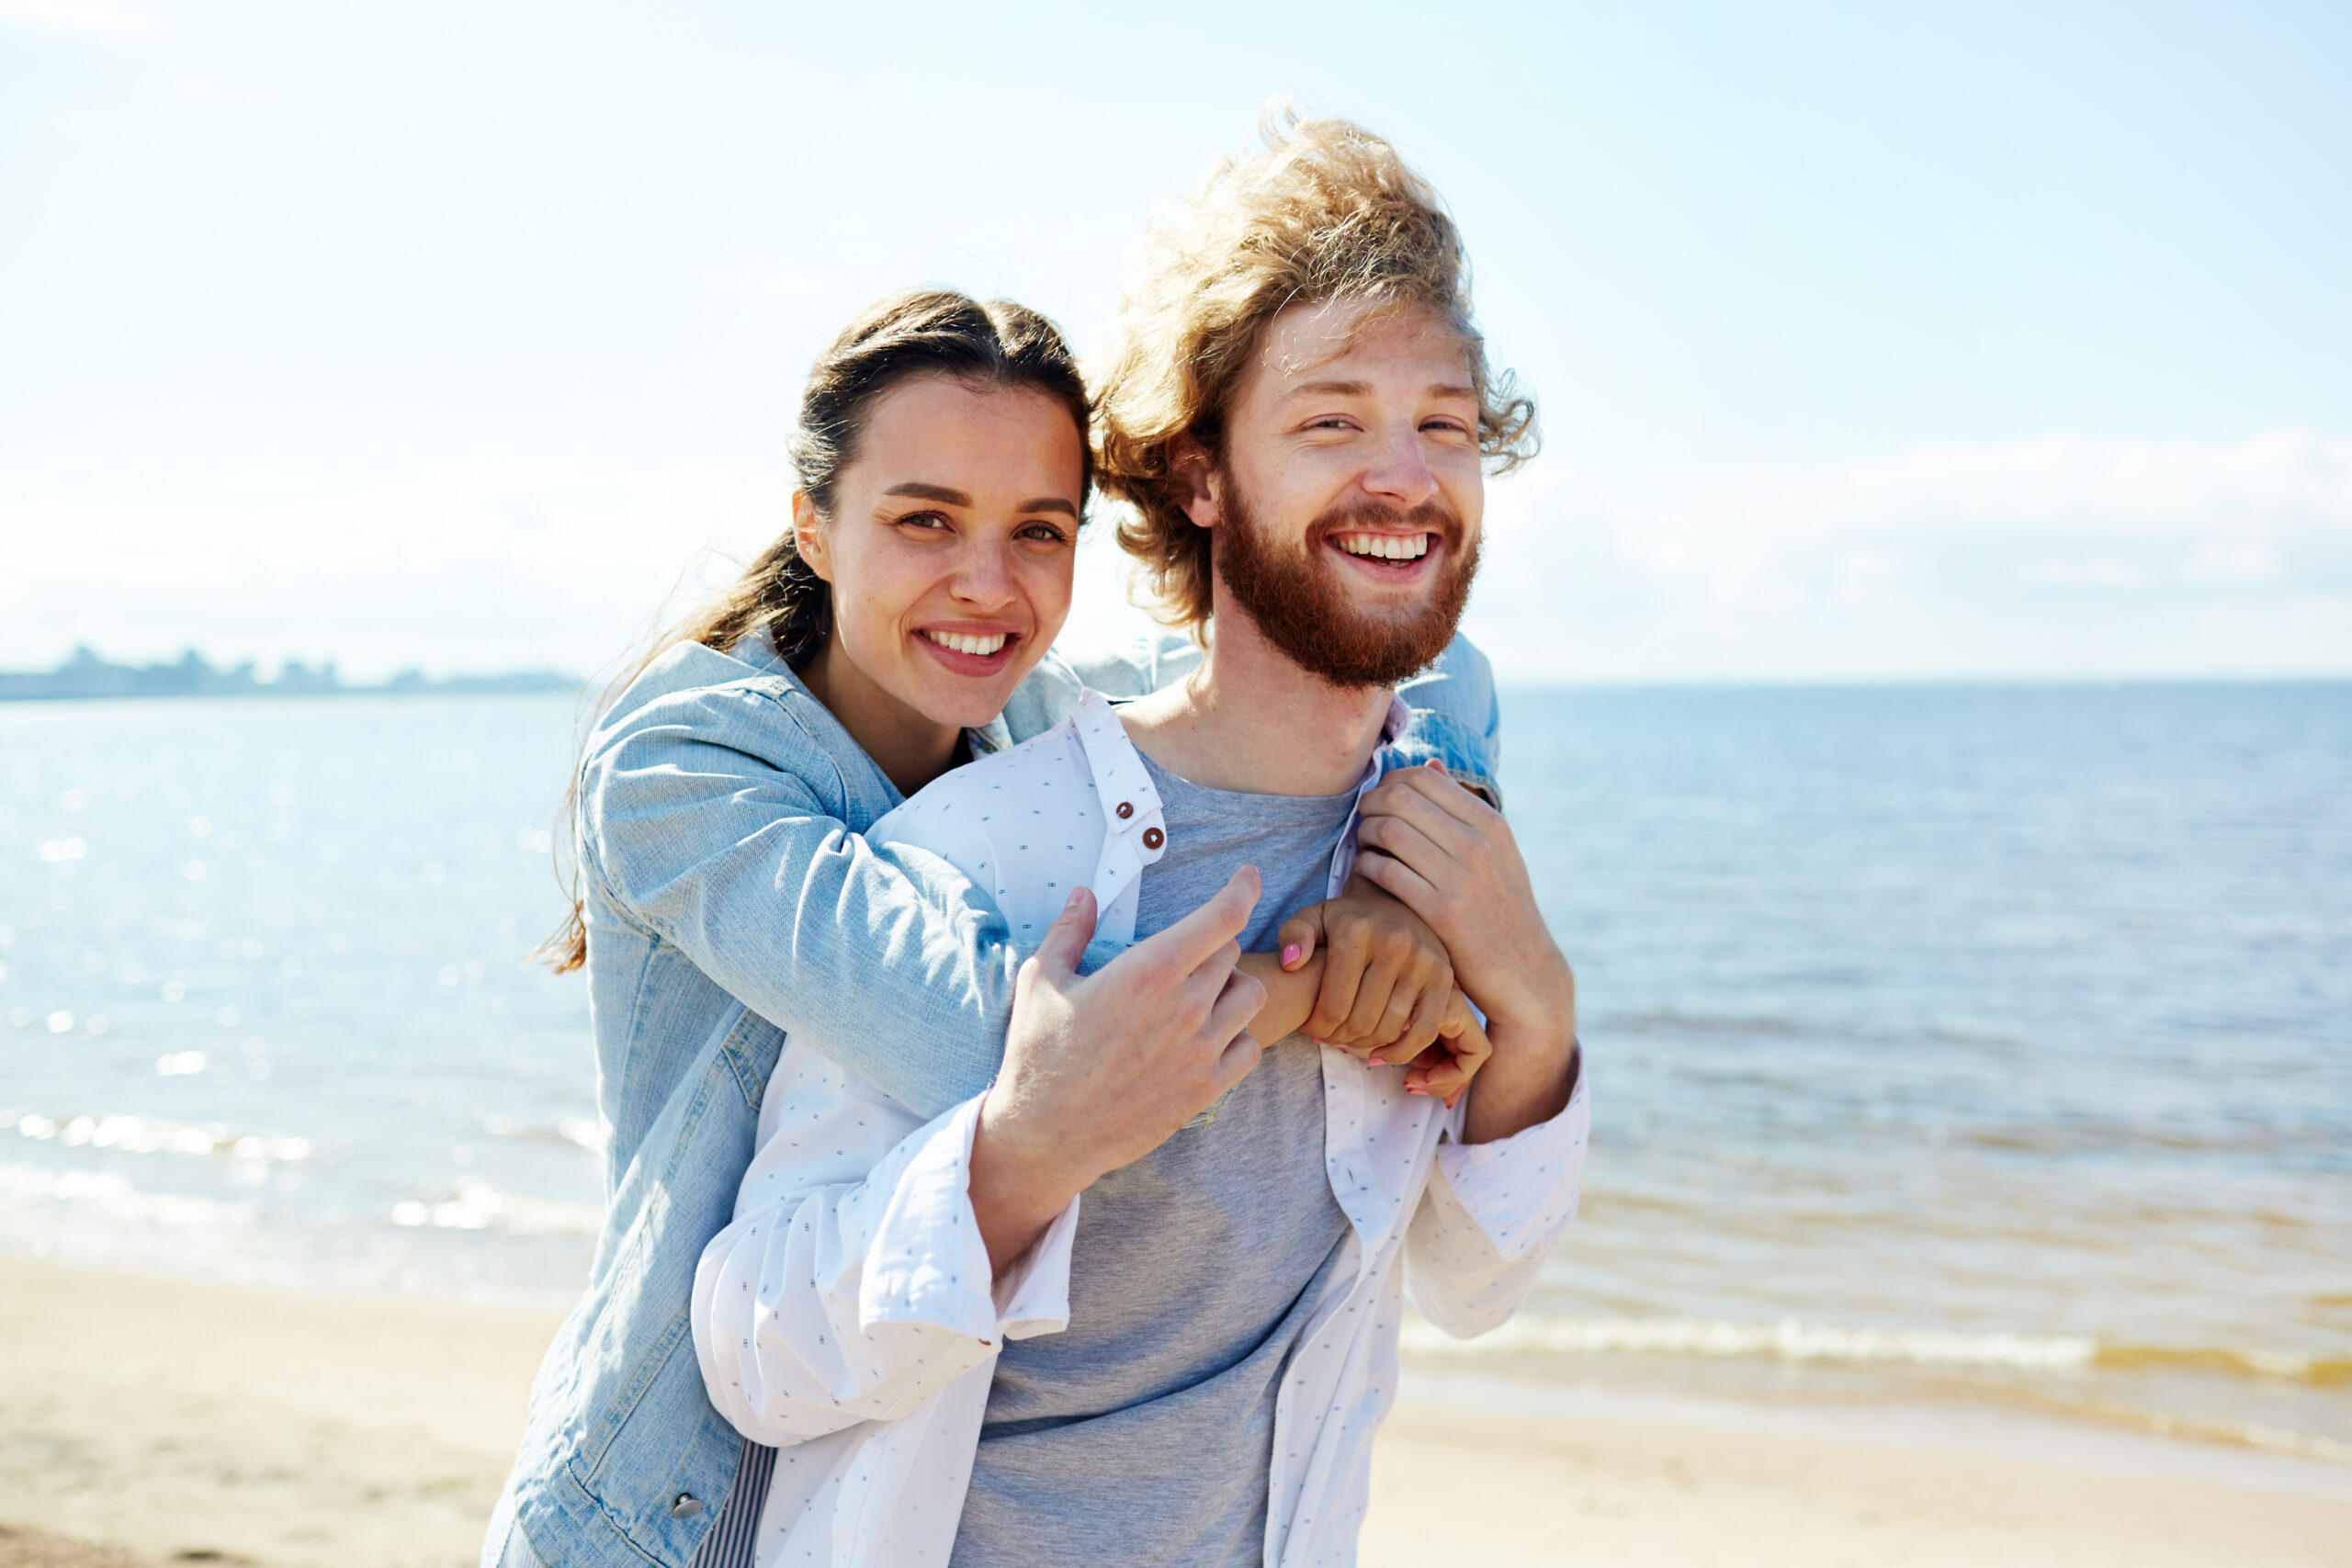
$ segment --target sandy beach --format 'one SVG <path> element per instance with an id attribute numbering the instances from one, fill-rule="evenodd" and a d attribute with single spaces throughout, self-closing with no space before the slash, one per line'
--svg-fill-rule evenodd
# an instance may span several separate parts
<path id="1" fill-rule="evenodd" d="M 470 1563 L 520 1427 L 528 1382 L 556 1318 L 543 1311 L 400 1299 L 284 1292 L 0 1260 L 0 1563 L 83 1568 L 237 1560 L 297 1568 L 455 1568 Z M 1406 1399 L 1384 1436 L 1362 1561 L 1370 1568 L 1432 1564 L 2352 1564 L 2352 1488 L 2330 1495 L 2117 1468 L 1702 1422 L 1464 1403 L 1443 1374 L 1408 1375 Z"/>

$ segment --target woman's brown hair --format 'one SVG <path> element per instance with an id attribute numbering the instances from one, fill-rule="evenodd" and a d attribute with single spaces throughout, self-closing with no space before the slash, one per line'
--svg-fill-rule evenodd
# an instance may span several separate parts
<path id="1" fill-rule="evenodd" d="M 980 302 L 956 292 L 924 289 L 885 298 L 852 321 L 811 367 L 788 449 L 799 484 L 821 519 L 831 518 L 842 472 L 855 459 L 866 416 L 876 400 L 896 386 L 922 376 L 947 376 L 983 388 L 1028 389 L 1048 396 L 1068 409 L 1088 450 L 1081 479 L 1081 509 L 1092 484 L 1091 409 L 1081 371 L 1059 331 L 1045 316 L 1006 300 Z M 789 526 L 724 592 L 651 639 L 605 688 L 595 711 L 599 718 L 648 668 L 670 649 L 692 641 L 726 652 L 749 637 L 767 636 L 786 660 L 797 665 L 820 648 L 831 630 L 831 589 L 801 556 Z M 578 812 L 584 756 L 574 766 L 564 806 L 564 821 L 571 835 L 567 920 L 534 954 L 561 974 L 582 966 L 588 956 L 583 899 L 578 885 Z"/>

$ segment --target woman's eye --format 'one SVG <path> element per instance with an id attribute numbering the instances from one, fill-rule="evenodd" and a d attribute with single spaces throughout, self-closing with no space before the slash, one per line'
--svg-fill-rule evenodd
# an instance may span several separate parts
<path id="1" fill-rule="evenodd" d="M 898 519 L 898 525 L 929 529 L 941 529 L 948 526 L 948 520 L 942 514 L 935 512 L 926 511 L 906 514 Z"/>
<path id="2" fill-rule="evenodd" d="M 1063 544 L 1068 543 L 1068 535 L 1057 525 L 1046 523 L 1035 523 L 1024 526 L 1020 532 L 1019 536 L 1035 541 Z"/>

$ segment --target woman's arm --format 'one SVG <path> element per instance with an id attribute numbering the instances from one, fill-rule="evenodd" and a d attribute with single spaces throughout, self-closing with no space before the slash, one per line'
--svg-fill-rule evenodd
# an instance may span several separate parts
<path id="1" fill-rule="evenodd" d="M 766 682 L 682 690 L 636 705 L 595 740 L 583 769 L 581 818 L 582 872 L 609 909 L 675 945 L 725 989 L 776 1025 L 815 1044 L 922 1116 L 934 1115 L 978 1092 L 997 1072 L 1021 956 L 992 903 L 951 864 L 923 851 L 868 843 L 840 818 L 857 788 L 872 791 L 872 816 L 891 804 L 880 782 L 848 776 L 793 710 L 795 701 Z"/>
<path id="2" fill-rule="evenodd" d="M 1014 942 L 993 902 L 951 864 L 917 848 L 868 844 L 840 819 L 845 800 L 870 791 L 870 818 L 893 804 L 870 765 L 839 766 L 809 727 L 831 722 L 806 694 L 767 678 L 686 686 L 624 706 L 593 745 L 582 777 L 582 868 L 613 911 L 668 941 L 753 1010 L 864 1076 L 919 1114 L 934 1114 L 980 1091 L 999 1071 L 1024 946 Z M 1119 950 L 1100 942 L 1087 952 L 1086 970 L 1106 964 Z M 725 672 L 744 668 L 697 649 Z"/>

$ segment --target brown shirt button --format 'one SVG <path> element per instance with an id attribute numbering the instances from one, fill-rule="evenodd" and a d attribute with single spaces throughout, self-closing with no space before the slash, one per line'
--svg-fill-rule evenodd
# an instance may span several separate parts
<path id="1" fill-rule="evenodd" d="M 1146 829 L 1142 836 L 1142 842 L 1148 850 L 1159 850 L 1165 841 L 1165 836 L 1160 829 L 1154 827 Z"/>
<path id="2" fill-rule="evenodd" d="M 1132 817 L 1134 808 L 1131 803 L 1124 801 L 1115 806 L 1115 815 L 1123 820 Z"/>

